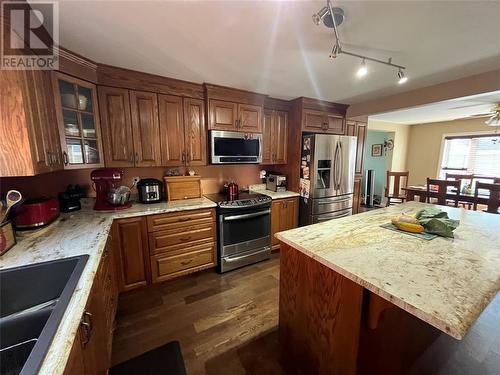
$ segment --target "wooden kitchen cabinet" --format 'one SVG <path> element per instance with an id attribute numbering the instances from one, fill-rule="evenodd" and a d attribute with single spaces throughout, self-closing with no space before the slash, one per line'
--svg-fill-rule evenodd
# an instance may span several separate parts
<path id="1" fill-rule="evenodd" d="M 324 111 L 312 109 L 303 109 L 302 130 L 304 131 L 315 132 L 331 134 L 336 134 L 343 135 L 344 131 L 345 123 L 344 118 L 341 114 L 337 114 L 331 113 Z"/>
<path id="2" fill-rule="evenodd" d="M 157 94 L 148 92 L 138 91 L 130 91 L 129 95 L 130 97 L 131 118 L 134 149 L 134 162 L 136 167 L 151 167 L 161 165 L 160 144 L 160 137 L 158 111 L 158 101 Z"/>
<path id="3" fill-rule="evenodd" d="M 0 70 L 0 107 L 2 108 L 0 118 L 0 176 L 29 176 L 58 170 L 62 168 L 62 161 L 52 88 L 52 80 L 50 71 L 30 71 Z"/>
<path id="4" fill-rule="evenodd" d="M 299 197 L 288 198 L 273 200 L 271 210 L 271 224 L 272 246 L 273 250 L 279 249 L 280 245 L 279 241 L 274 237 L 275 233 L 295 228 L 298 226 L 299 201 Z"/>
<path id="5" fill-rule="evenodd" d="M 362 174 L 363 170 L 363 158 L 364 148 L 366 137 L 366 132 L 367 124 L 363 122 L 348 120 L 347 123 L 346 135 L 352 136 L 356 136 L 357 138 L 356 160 L 355 167 L 355 174 Z"/>
<path id="6" fill-rule="evenodd" d="M 268 110 L 264 111 L 262 132 L 263 136 L 262 143 L 262 164 L 287 164 L 288 126 L 288 113 L 284 111 Z"/>
<path id="7" fill-rule="evenodd" d="M 118 293 L 116 288 L 111 241 L 109 239 L 103 254 L 99 267 L 95 275 L 91 291 L 82 316 L 79 328 L 75 337 L 73 344 L 64 372 L 65 375 L 95 375 L 106 374 L 110 366 L 114 323 L 116 311 Z"/>
<path id="8" fill-rule="evenodd" d="M 113 249 L 117 274 L 118 291 L 126 291 L 147 285 L 150 281 L 149 253 L 147 232 L 146 217 L 133 217 L 135 218 L 119 219 L 114 221 L 113 226 Z"/>
<path id="9" fill-rule="evenodd" d="M 134 167 L 134 147 L 132 125 L 130 107 L 129 90 L 120 88 L 98 86 L 98 92 L 103 142 L 107 147 L 104 147 L 105 163 L 107 167 Z"/>
<path id="10" fill-rule="evenodd" d="M 107 145 L 104 149 L 105 155 L 105 163 L 107 167 L 148 167 L 161 165 L 159 115 L 157 94 L 148 92 L 123 89 L 113 87 L 99 86 L 98 91 L 103 141 Z"/>
<path id="11" fill-rule="evenodd" d="M 93 84 L 56 71 L 52 79 L 59 132 L 58 140 L 61 144 L 64 169 L 98 168 L 104 166 L 103 153 L 96 86 Z"/>
<path id="12" fill-rule="evenodd" d="M 168 95 L 159 95 L 159 113 L 162 165 L 169 166 L 178 166 L 182 165 L 193 166 L 207 165 L 207 153 L 204 102 L 202 100 Z"/>
<path id="13" fill-rule="evenodd" d="M 215 209 L 203 209 L 174 213 L 148 216 L 148 225 L 151 269 L 153 282 L 160 282 L 204 269 L 214 267 L 216 263 L 216 244 L 217 240 L 215 214 Z"/>
<path id="14" fill-rule="evenodd" d="M 262 131 L 262 106 L 256 105 L 237 103 L 227 101 L 215 100 L 209 100 L 209 129 L 215 130 L 249 132 L 256 132 L 258 133 Z"/>

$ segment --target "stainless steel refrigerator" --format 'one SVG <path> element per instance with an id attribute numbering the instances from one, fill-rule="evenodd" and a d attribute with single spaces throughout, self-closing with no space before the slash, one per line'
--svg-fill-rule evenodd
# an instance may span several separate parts
<path id="1" fill-rule="evenodd" d="M 341 217 L 352 215 L 355 163 L 357 139 L 353 136 L 346 136 L 315 134 L 307 134 L 302 137 L 300 184 L 300 225 L 307 225 Z"/>

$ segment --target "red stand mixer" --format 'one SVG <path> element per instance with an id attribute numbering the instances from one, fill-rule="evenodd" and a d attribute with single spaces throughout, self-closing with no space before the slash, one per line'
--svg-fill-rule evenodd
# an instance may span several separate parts
<path id="1" fill-rule="evenodd" d="M 124 196 L 125 199 L 116 199 L 117 195 L 117 186 L 120 186 L 123 176 L 123 172 L 121 169 L 113 168 L 102 168 L 91 171 L 91 179 L 94 184 L 94 188 L 96 192 L 96 201 L 94 206 L 94 210 L 105 210 L 109 211 L 126 209 L 132 206 L 128 200 L 130 193 L 130 188 L 128 192 L 128 196 Z"/>

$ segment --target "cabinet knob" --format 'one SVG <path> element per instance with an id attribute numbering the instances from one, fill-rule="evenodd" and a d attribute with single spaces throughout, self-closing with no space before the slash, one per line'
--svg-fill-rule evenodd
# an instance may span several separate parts
<path id="1" fill-rule="evenodd" d="M 63 161 L 64 165 L 68 165 L 69 164 L 67 152 L 63 152 Z"/>

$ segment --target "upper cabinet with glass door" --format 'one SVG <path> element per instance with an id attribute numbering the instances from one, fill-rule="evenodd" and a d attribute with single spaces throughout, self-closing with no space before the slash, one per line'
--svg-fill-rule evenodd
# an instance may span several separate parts
<path id="1" fill-rule="evenodd" d="M 58 72 L 54 74 L 54 90 L 56 94 L 56 105 L 64 166 L 65 169 L 95 168 L 104 166 L 99 119 L 96 90 L 96 86 L 90 83 Z"/>

